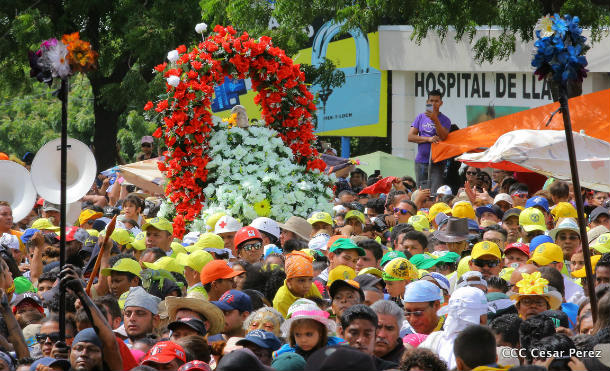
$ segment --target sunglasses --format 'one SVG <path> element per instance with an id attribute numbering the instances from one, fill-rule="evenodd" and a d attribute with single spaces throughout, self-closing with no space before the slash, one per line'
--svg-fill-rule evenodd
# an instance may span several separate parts
<path id="1" fill-rule="evenodd" d="M 511 195 L 514 197 L 523 198 L 527 198 L 528 196 L 528 194 L 526 193 L 515 193 Z"/>
<path id="2" fill-rule="evenodd" d="M 144 147 L 152 147 L 152 144 L 150 143 L 142 143 L 141 146 Z"/>
<path id="3" fill-rule="evenodd" d="M 405 312 L 404 311 L 404 316 L 407 317 L 412 316 L 416 317 L 420 317 L 423 316 L 424 312 L 424 311 L 419 310 L 421 311 Z"/>
<path id="4" fill-rule="evenodd" d="M 469 175 L 475 175 L 479 174 L 477 172 L 467 171 L 466 174 Z"/>
<path id="5" fill-rule="evenodd" d="M 580 239 L 579 235 L 561 235 L 557 237 L 559 238 L 557 239 L 562 240 L 580 240 Z"/>
<path id="6" fill-rule="evenodd" d="M 47 337 L 49 339 L 54 343 L 60 340 L 60 333 L 58 332 L 54 332 L 52 333 L 47 333 L 49 334 L 44 333 L 36 334 L 35 337 L 38 343 L 42 343 L 46 342 Z"/>
<path id="7" fill-rule="evenodd" d="M 258 250 L 262 248 L 262 243 L 258 242 L 256 242 L 256 243 L 244 245 L 243 248 L 243 250 L 247 251 Z"/>
<path id="8" fill-rule="evenodd" d="M 499 265 L 501 261 L 497 260 L 486 260 L 476 259 L 472 259 L 473 264 L 474 264 L 478 267 L 482 268 L 486 266 L 490 268 L 493 268 Z"/>
<path id="9" fill-rule="evenodd" d="M 408 213 L 412 215 L 413 215 L 411 211 L 406 209 L 396 208 L 393 209 L 394 213 L 399 213 L 403 215 L 406 215 Z"/>

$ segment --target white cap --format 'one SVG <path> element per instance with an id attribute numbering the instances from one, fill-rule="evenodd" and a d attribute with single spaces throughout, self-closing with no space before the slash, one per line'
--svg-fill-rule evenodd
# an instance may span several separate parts
<path id="1" fill-rule="evenodd" d="M 438 194 L 449 195 L 453 195 L 451 188 L 447 185 L 442 185 L 441 188 L 440 186 L 436 192 L 437 196 Z"/>
<path id="2" fill-rule="evenodd" d="M 326 250 L 327 248 L 327 242 L 328 242 L 330 238 L 327 234 L 322 233 L 315 236 L 310 240 L 308 244 L 308 248 L 314 250 Z"/>
<path id="3" fill-rule="evenodd" d="M 333 207 L 334 215 L 341 214 L 341 213 L 345 213 L 349 210 L 342 205 L 337 205 Z"/>
<path id="4" fill-rule="evenodd" d="M 184 237 L 183 236 L 182 242 L 187 244 L 188 245 L 194 245 L 198 240 L 201 234 L 200 232 L 195 231 L 187 233 Z"/>
<path id="5" fill-rule="evenodd" d="M 214 234 L 237 232 L 243 226 L 239 221 L 232 217 L 227 215 L 223 215 L 217 222 L 214 229 Z"/>
<path id="6" fill-rule="evenodd" d="M 494 205 L 498 203 L 500 201 L 504 201 L 508 203 L 512 206 L 513 205 L 513 201 L 511 196 L 505 193 L 500 193 L 496 195 L 493 202 Z"/>
<path id="7" fill-rule="evenodd" d="M 10 249 L 19 250 L 19 242 L 18 237 L 9 233 L 4 233 L 0 238 L 0 244 L 6 245 L 6 246 L 10 248 Z"/>
<path id="8" fill-rule="evenodd" d="M 267 217 L 258 217 L 251 222 L 250 226 L 270 234 L 279 239 L 280 237 L 280 228 L 277 222 Z"/>

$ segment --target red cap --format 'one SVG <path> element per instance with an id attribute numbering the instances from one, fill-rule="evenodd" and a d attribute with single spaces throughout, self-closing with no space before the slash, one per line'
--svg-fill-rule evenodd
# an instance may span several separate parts
<path id="1" fill-rule="evenodd" d="M 35 206 L 43 206 L 45 200 L 41 197 L 39 198 L 38 199 L 36 203 Z"/>
<path id="2" fill-rule="evenodd" d="M 528 244 L 525 244 L 520 242 L 516 242 L 506 245 L 506 246 L 504 250 L 504 253 L 508 252 L 509 250 L 514 249 L 518 250 L 523 253 L 527 256 L 529 257 L 530 253 Z"/>
<path id="3" fill-rule="evenodd" d="M 146 364 L 147 362 L 151 362 L 163 364 L 169 363 L 175 359 L 182 360 L 184 364 L 186 361 L 186 357 L 184 349 L 179 345 L 173 342 L 169 341 L 162 341 L 155 344 L 149 351 L 146 355 L 141 364 Z"/>
<path id="4" fill-rule="evenodd" d="M 251 240 L 257 239 L 262 241 L 262 237 L 260 233 L 256 228 L 249 226 L 245 226 L 237 231 L 234 237 L 234 247 L 237 249 L 238 246 L 244 242 Z"/>
<path id="5" fill-rule="evenodd" d="M 69 226 L 71 227 L 66 227 L 66 234 L 65 241 L 68 242 L 73 241 L 75 240 L 74 236 L 77 231 L 78 231 L 79 227 L 73 226 Z"/>
<path id="6" fill-rule="evenodd" d="M 200 273 L 200 278 L 203 285 L 207 284 L 219 279 L 228 279 L 236 276 L 240 274 L 244 273 L 244 271 L 235 271 L 223 260 L 213 260 L 205 265 L 202 269 Z"/>

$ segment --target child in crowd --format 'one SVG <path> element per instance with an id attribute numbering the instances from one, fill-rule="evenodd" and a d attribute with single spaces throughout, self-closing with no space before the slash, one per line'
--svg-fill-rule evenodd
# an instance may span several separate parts
<path id="1" fill-rule="evenodd" d="M 336 326 L 335 322 L 329 319 L 329 313 L 320 309 L 315 303 L 307 299 L 298 299 L 288 310 L 288 319 L 282 324 L 281 329 L 284 337 L 287 339 L 288 343 L 283 345 L 280 349 L 273 353 L 273 359 L 284 353 L 293 352 L 298 354 L 306 359 L 317 350 L 325 346 L 345 344 L 345 340 L 338 337 L 328 335 L 336 332 Z"/>
<path id="2" fill-rule="evenodd" d="M 306 253 L 301 251 L 295 251 L 285 256 L 285 267 L 286 279 L 284 284 L 277 292 L 273 300 L 273 307 L 284 316 L 286 316 L 289 308 L 298 298 L 313 297 L 321 297 L 319 290 L 313 283 L 313 272 L 312 257 Z"/>

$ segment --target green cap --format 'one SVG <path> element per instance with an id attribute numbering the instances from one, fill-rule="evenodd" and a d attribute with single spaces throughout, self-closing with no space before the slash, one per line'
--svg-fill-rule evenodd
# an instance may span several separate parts
<path id="1" fill-rule="evenodd" d="M 31 281 L 27 278 L 22 276 L 18 277 L 17 277 L 13 280 L 14 282 L 15 290 L 15 294 L 19 295 L 20 294 L 27 292 L 37 292 L 37 290 L 33 285 Z"/>
<path id="2" fill-rule="evenodd" d="M 173 234 L 173 227 L 171 222 L 164 218 L 160 217 L 156 217 L 149 220 L 143 225 L 142 226 L 141 231 L 145 231 L 150 227 L 169 232 L 171 234 Z"/>
<path id="3" fill-rule="evenodd" d="M 129 258 L 122 258 L 115 263 L 112 268 L 105 268 L 101 270 L 101 274 L 105 276 L 110 276 L 112 271 L 119 272 L 130 273 L 140 277 L 140 273 L 142 269 L 140 265 L 136 260 Z"/>
<path id="4" fill-rule="evenodd" d="M 426 270 L 440 263 L 456 263 L 460 259 L 460 255 L 454 252 L 448 252 L 443 255 L 438 257 L 435 255 L 428 253 L 421 254 L 417 254 L 413 256 L 408 260 L 419 269 Z"/>
<path id="5" fill-rule="evenodd" d="M 382 258 L 380 262 L 380 266 L 382 267 L 388 262 L 398 257 L 406 258 L 406 256 L 403 252 L 399 251 L 390 251 L 386 253 L 385 253 Z"/>
<path id="6" fill-rule="evenodd" d="M 367 255 L 363 248 L 360 247 L 355 244 L 351 239 L 345 238 L 339 238 L 332 244 L 329 250 L 329 252 L 334 253 L 337 249 L 341 249 L 345 250 L 354 249 L 357 251 L 359 256 L 363 256 Z"/>

